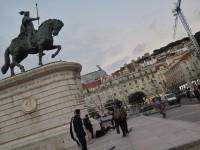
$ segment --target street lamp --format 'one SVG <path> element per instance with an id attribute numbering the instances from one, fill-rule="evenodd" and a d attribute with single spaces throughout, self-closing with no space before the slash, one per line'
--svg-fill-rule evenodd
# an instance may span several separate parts
<path id="1" fill-rule="evenodd" d="M 100 109 L 102 114 L 104 115 L 104 111 L 101 100 L 100 96 L 99 95 L 97 96 L 100 104 Z"/>

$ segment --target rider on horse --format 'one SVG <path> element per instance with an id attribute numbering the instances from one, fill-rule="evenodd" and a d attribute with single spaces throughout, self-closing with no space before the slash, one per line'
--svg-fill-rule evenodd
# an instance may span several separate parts
<path id="1" fill-rule="evenodd" d="M 23 36 L 27 36 L 26 38 L 28 45 L 29 48 L 27 49 L 31 49 L 34 48 L 31 43 L 32 36 L 34 31 L 35 31 L 34 26 L 32 22 L 32 21 L 39 20 L 39 17 L 35 18 L 30 18 L 29 15 L 30 17 L 30 12 L 28 11 L 20 11 L 19 14 L 24 15 L 23 20 L 22 18 L 22 23 L 20 29 L 20 34 L 17 36 L 21 39 L 25 37 Z"/>

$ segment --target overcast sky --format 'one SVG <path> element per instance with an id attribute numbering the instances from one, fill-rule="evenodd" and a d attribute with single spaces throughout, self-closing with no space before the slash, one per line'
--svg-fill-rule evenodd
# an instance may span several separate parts
<path id="1" fill-rule="evenodd" d="M 18 11 L 30 11 L 30 17 L 37 17 L 36 7 L 35 4 L 38 4 L 40 24 L 48 19 L 60 19 L 64 24 L 64 26 L 57 37 L 54 37 L 54 44 L 62 46 L 62 51 L 52 60 L 51 55 L 56 51 L 45 51 L 46 55 L 42 58 L 44 64 L 60 60 L 79 63 L 83 66 L 81 73 L 83 75 L 98 70 L 96 66 L 97 64 L 109 74 L 119 69 L 125 63 L 130 63 L 132 59 L 137 59 L 137 57 L 142 55 L 147 52 L 151 54 L 154 50 L 167 45 L 169 43 L 187 36 L 187 35 L 179 19 L 176 40 L 173 39 L 173 33 L 174 17 L 171 10 L 175 6 L 172 4 L 178 0 L 56 0 L 0 0 L 0 66 L 4 65 L 4 53 L 6 49 L 10 44 L 12 39 L 16 37 L 19 34 L 21 22 L 23 16 L 19 15 Z M 193 33 L 200 31 L 200 0 L 182 0 L 181 7 L 189 23 Z M 26 70 L 37 67 L 38 65 L 38 55 L 30 55 L 20 63 L 24 65 Z M 10 70 L 4 75 L 0 74 L 0 79 L 10 76 Z M 34 25 L 35 29 L 38 29 L 37 21 L 34 21 Z M 15 72 L 17 73 L 21 71 L 16 67 Z"/>

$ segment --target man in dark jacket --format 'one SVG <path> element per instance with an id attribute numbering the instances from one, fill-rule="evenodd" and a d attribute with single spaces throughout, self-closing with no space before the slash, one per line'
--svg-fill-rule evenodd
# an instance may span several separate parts
<path id="1" fill-rule="evenodd" d="M 191 102 L 191 99 L 190 88 L 188 88 L 186 92 L 187 96 L 187 97 Z"/>
<path id="2" fill-rule="evenodd" d="M 92 136 L 92 138 L 94 138 L 93 133 L 93 125 L 92 125 L 90 120 L 89 119 L 88 115 L 86 114 L 84 119 L 83 120 L 84 125 L 86 129 L 88 129 Z"/>
<path id="3" fill-rule="evenodd" d="M 113 117 L 115 120 L 117 125 L 119 125 L 122 131 L 123 135 L 124 138 L 126 136 L 126 132 L 128 132 L 127 125 L 127 123 L 125 119 L 126 119 L 126 114 L 127 116 L 125 108 L 123 107 L 121 101 L 117 100 L 115 100 L 114 103 L 114 108 L 113 106 L 114 110 Z M 119 135 L 120 132 L 117 131 Z"/>
<path id="4" fill-rule="evenodd" d="M 76 134 L 78 139 L 82 146 L 82 150 L 87 150 L 87 143 L 85 138 L 86 134 L 83 128 L 82 119 L 80 117 L 80 109 L 76 109 L 74 113 L 75 113 L 75 115 L 73 121 L 74 130 Z"/>

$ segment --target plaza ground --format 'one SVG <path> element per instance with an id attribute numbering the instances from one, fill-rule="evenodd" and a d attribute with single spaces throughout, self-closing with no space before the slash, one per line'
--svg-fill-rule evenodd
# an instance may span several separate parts
<path id="1" fill-rule="evenodd" d="M 173 120 L 165 118 L 158 117 L 152 116 L 145 116 L 142 115 L 128 119 L 128 123 L 129 127 L 133 129 L 128 135 L 128 136 L 123 138 L 121 134 L 117 134 L 115 130 L 110 132 L 104 136 L 93 140 L 88 141 L 88 150 L 108 150 L 115 145 L 115 150 L 163 150 L 168 149 L 172 150 L 179 149 L 181 150 L 185 148 L 195 146 L 196 150 L 200 148 L 200 134 L 200 125 L 197 123 L 185 121 L 177 120 Z M 73 147 L 74 150 L 79 148 Z"/>

